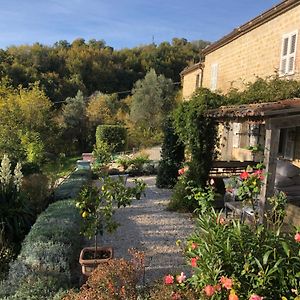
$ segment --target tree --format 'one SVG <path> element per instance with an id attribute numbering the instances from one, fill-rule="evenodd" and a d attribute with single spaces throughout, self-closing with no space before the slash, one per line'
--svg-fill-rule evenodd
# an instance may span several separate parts
<path id="1" fill-rule="evenodd" d="M 63 137 L 66 142 L 67 140 L 70 145 L 74 143 L 78 145 L 80 151 L 84 151 L 85 147 L 86 134 L 86 105 L 82 91 L 78 91 L 74 98 L 68 97 L 65 104 L 62 109 L 62 117 L 63 121 L 62 126 L 64 130 Z"/>
<path id="2" fill-rule="evenodd" d="M 172 80 L 166 78 L 162 75 L 157 75 L 155 70 L 151 69 L 146 75 L 144 79 L 137 81 L 133 90 L 132 101 L 130 113 L 130 118 L 134 123 L 142 128 L 147 128 L 154 131 L 160 131 L 162 127 L 163 122 L 165 118 L 172 109 L 174 105 L 174 90 Z"/>

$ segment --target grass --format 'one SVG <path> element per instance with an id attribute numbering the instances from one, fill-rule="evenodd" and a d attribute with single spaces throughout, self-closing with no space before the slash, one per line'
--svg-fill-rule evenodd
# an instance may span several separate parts
<path id="1" fill-rule="evenodd" d="M 59 178 L 67 176 L 71 171 L 73 171 L 76 165 L 77 160 L 81 159 L 81 157 L 80 156 L 76 156 L 74 157 L 60 157 L 56 160 L 54 161 L 50 161 L 43 165 L 42 169 L 43 173 L 54 180 L 58 179 Z"/>

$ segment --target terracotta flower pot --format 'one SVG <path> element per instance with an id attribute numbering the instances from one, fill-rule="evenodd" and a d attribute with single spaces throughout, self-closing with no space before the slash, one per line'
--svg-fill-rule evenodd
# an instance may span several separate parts
<path id="1" fill-rule="evenodd" d="M 88 277 L 92 272 L 99 264 L 108 262 L 109 260 L 113 258 L 113 248 L 111 247 L 97 247 L 97 252 L 95 256 L 95 247 L 86 247 L 81 250 L 81 251 L 79 259 L 79 263 L 81 264 L 82 268 L 82 274 Z"/>

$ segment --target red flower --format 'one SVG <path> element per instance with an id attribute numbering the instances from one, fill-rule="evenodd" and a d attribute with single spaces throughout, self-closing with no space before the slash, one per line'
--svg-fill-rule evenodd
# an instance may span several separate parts
<path id="1" fill-rule="evenodd" d="M 207 285 L 204 289 L 204 294 L 205 292 L 206 296 L 210 297 L 214 295 L 213 294 L 215 293 L 215 287 L 214 287 L 211 285 Z"/>
<path id="2" fill-rule="evenodd" d="M 173 284 L 174 282 L 174 277 L 171 275 L 169 274 L 165 276 L 164 279 L 164 283 L 167 285 Z"/>
<path id="3" fill-rule="evenodd" d="M 264 297 L 258 296 L 260 295 L 252 294 L 249 299 L 250 300 L 263 300 Z"/>
<path id="4" fill-rule="evenodd" d="M 197 267 L 197 262 L 199 258 L 198 257 L 195 257 L 191 258 L 191 266 L 193 267 Z"/>
<path id="5" fill-rule="evenodd" d="M 221 291 L 222 288 L 220 284 L 216 284 L 214 287 L 216 291 Z"/>
<path id="6" fill-rule="evenodd" d="M 250 175 L 249 174 L 247 171 L 245 171 L 241 173 L 240 176 L 241 179 L 244 180 L 248 179 Z"/>
<path id="7" fill-rule="evenodd" d="M 222 276 L 220 280 L 221 283 L 223 287 L 227 289 L 228 291 L 228 289 L 232 289 L 233 281 L 232 279 Z"/>
<path id="8" fill-rule="evenodd" d="M 298 232 L 297 232 L 294 237 L 295 241 L 298 243 L 300 243 L 300 233 Z"/>
<path id="9" fill-rule="evenodd" d="M 191 246 L 191 247 L 194 251 L 198 246 L 197 243 L 195 243 L 193 242 Z"/>
<path id="10" fill-rule="evenodd" d="M 217 224 L 224 225 L 225 223 L 225 219 L 222 217 L 219 218 L 218 216 L 217 220 Z"/>

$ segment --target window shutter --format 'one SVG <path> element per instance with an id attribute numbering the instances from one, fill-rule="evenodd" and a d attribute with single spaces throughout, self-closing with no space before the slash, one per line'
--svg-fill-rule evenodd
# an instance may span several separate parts
<path id="1" fill-rule="evenodd" d="M 280 68 L 280 75 L 290 75 L 294 73 L 295 67 L 295 61 L 297 46 L 297 32 L 294 32 L 283 36 L 282 45 L 281 59 Z"/>
<path id="2" fill-rule="evenodd" d="M 249 146 L 256 146 L 258 143 L 259 128 L 259 124 L 250 124 L 249 127 L 250 134 L 249 139 Z"/>
<path id="3" fill-rule="evenodd" d="M 233 148 L 239 148 L 240 146 L 240 139 L 241 123 L 236 123 L 235 121 L 232 125 L 233 137 L 232 144 Z"/>
<path id="4" fill-rule="evenodd" d="M 211 90 L 214 91 L 217 89 L 217 85 L 218 69 L 218 64 L 216 63 L 211 65 Z"/>

